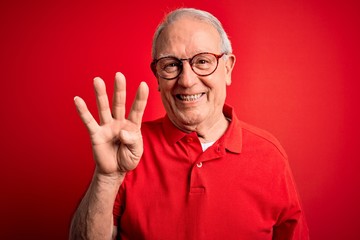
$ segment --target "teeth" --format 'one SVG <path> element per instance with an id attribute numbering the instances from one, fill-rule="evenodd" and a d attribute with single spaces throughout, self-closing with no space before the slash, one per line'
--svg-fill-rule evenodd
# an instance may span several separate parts
<path id="1" fill-rule="evenodd" d="M 188 95 L 180 95 L 179 93 L 178 98 L 184 101 L 194 101 L 198 99 L 202 96 L 202 93 L 198 93 L 200 94 Z"/>

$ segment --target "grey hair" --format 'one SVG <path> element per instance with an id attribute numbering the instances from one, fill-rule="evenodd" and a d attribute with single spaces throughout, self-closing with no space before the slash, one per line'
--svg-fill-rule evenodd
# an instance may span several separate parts
<path id="1" fill-rule="evenodd" d="M 152 48 L 152 57 L 154 60 L 157 54 L 156 49 L 156 44 L 159 37 L 163 30 L 169 25 L 184 16 L 188 16 L 198 20 L 206 22 L 212 25 L 218 32 L 220 36 L 221 40 L 221 44 L 220 48 L 223 53 L 232 53 L 232 46 L 227 34 L 224 29 L 220 21 L 214 16 L 210 13 L 205 11 L 192 8 L 179 8 L 167 14 L 164 19 L 159 25 L 156 30 L 153 37 Z"/>

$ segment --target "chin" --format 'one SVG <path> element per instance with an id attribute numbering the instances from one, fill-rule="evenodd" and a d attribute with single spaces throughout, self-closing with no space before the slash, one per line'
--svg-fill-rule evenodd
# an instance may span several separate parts
<path id="1" fill-rule="evenodd" d="M 202 117 L 198 115 L 194 115 L 196 116 L 182 116 L 177 118 L 182 124 L 187 125 L 197 125 L 202 122 Z"/>

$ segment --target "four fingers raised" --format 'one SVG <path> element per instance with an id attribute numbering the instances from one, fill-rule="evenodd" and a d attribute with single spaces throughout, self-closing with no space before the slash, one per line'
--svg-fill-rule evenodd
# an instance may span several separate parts
<path id="1" fill-rule="evenodd" d="M 122 73 L 118 72 L 115 77 L 113 100 L 112 113 L 110 109 L 108 97 L 106 91 L 106 87 L 104 82 L 101 78 L 97 77 L 94 80 L 94 87 L 96 95 L 97 105 L 99 115 L 100 119 L 100 125 L 105 124 L 110 122 L 114 119 L 119 120 L 123 120 L 125 117 L 126 105 L 125 107 L 126 99 L 126 82 L 125 77 Z M 129 120 L 139 126 L 141 125 L 142 119 L 146 106 L 149 93 L 149 88 L 145 82 L 141 82 L 137 91 L 137 93 L 129 114 L 128 119 Z M 99 125 L 94 118 L 88 109 L 84 100 L 79 97 L 75 97 L 74 100 L 76 107 L 83 122 L 88 129 L 91 134 L 95 133 Z"/>

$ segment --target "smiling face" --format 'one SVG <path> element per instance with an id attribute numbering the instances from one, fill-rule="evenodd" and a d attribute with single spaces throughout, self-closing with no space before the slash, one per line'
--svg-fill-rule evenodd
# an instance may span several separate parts
<path id="1" fill-rule="evenodd" d="M 232 54 L 228 54 L 225 62 L 225 56 L 219 59 L 219 63 L 215 72 L 209 76 L 203 77 L 196 75 L 192 70 L 188 61 L 183 61 L 183 71 L 178 77 L 172 80 L 168 80 L 158 77 L 159 88 L 163 104 L 170 119 L 179 129 L 186 131 L 197 131 L 197 129 L 210 129 L 216 122 L 224 120 L 224 116 L 222 110 L 226 96 L 226 88 L 231 82 L 231 72 L 236 58 Z M 201 52 L 208 52 L 217 54 L 221 54 L 221 40 L 217 31 L 213 26 L 206 22 L 189 17 L 184 16 L 166 27 L 160 35 L 157 41 L 156 46 L 157 58 L 168 56 L 173 56 L 182 59 L 188 59 Z"/>

